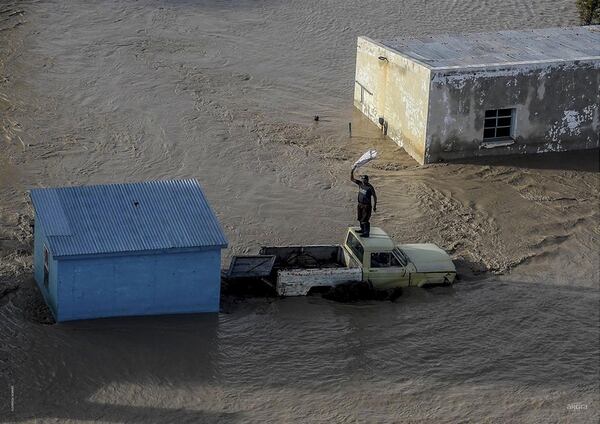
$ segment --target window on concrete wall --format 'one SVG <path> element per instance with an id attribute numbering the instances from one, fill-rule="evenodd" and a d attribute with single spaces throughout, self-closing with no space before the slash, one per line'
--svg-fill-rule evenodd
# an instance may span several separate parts
<path id="1" fill-rule="evenodd" d="M 485 111 L 484 131 L 483 138 L 484 140 L 503 139 L 509 139 L 513 137 L 515 110 L 514 108 L 507 108 L 505 109 L 494 109 Z"/>
<path id="2" fill-rule="evenodd" d="M 46 246 L 44 246 L 44 265 L 43 263 L 44 271 L 44 284 L 47 288 L 49 284 L 49 254 L 48 250 Z"/>

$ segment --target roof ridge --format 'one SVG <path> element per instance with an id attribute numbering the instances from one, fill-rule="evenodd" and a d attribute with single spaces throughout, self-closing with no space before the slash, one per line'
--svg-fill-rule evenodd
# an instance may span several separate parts
<path id="1" fill-rule="evenodd" d="M 136 183 L 117 183 L 30 190 L 37 218 L 47 236 L 60 236 L 69 235 L 71 237 L 49 237 L 48 242 L 54 256 L 62 256 L 171 249 L 215 246 L 224 247 L 228 244 L 223 230 L 207 200 L 197 179 L 190 179 L 145 181 Z M 69 229 L 68 235 L 65 228 Z"/>
<path id="2" fill-rule="evenodd" d="M 133 185 L 144 184 L 159 183 L 182 182 L 194 182 L 199 184 L 198 178 L 190 177 L 191 178 L 173 179 L 163 179 L 149 180 L 125 182 L 116 182 L 98 183 L 81 185 L 63 186 L 43 187 L 39 187 L 33 188 L 28 191 L 32 192 L 42 190 L 50 190 L 48 189 L 59 190 L 78 189 L 85 188 L 108 187 L 124 185 Z"/>

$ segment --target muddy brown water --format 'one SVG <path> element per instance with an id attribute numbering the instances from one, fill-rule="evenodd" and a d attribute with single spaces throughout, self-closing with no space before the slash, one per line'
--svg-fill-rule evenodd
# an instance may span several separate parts
<path id="1" fill-rule="evenodd" d="M 597 422 L 599 417 L 599 290 L 600 248 L 598 151 L 468 161 L 420 167 L 351 107 L 356 36 L 363 34 L 377 38 L 447 32 L 540 27 L 577 24 L 573 1 L 344 1 L 128 1 L 0 1 L 0 422 Z M 452 288 L 409 290 L 395 302 L 334 303 L 316 296 L 296 299 L 226 299 L 219 315 L 117 319 L 51 325 L 31 280 L 31 210 L 24 190 L 32 187 L 186 177 L 198 177 L 231 239 L 224 261 L 234 254 L 256 252 L 260 244 L 335 243 L 354 218 L 355 189 L 348 180 L 349 166 L 365 149 L 375 147 L 382 155 L 368 170 L 381 202 L 372 221 L 405 242 L 435 242 L 450 252 L 462 271 L 463 280 Z M 347 122 L 352 122 L 353 137 L 347 135 Z"/>

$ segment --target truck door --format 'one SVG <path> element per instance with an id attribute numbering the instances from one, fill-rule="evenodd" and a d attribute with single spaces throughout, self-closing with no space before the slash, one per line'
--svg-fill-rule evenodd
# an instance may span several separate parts
<path id="1" fill-rule="evenodd" d="M 372 252 L 370 255 L 370 263 L 368 269 L 367 278 L 376 289 L 383 289 L 399 287 L 404 287 L 409 285 L 409 274 L 399 258 L 393 252 L 388 251 L 384 252 Z"/>

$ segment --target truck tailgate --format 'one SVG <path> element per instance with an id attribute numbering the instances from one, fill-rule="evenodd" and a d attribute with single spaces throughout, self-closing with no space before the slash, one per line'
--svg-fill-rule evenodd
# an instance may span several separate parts
<path id="1" fill-rule="evenodd" d="M 276 290 L 280 296 L 302 296 L 307 294 L 312 287 L 317 287 L 334 286 L 342 283 L 353 282 L 357 282 L 362 280 L 362 269 L 357 267 L 345 268 L 324 268 L 302 269 L 280 269 L 277 274 Z"/>

